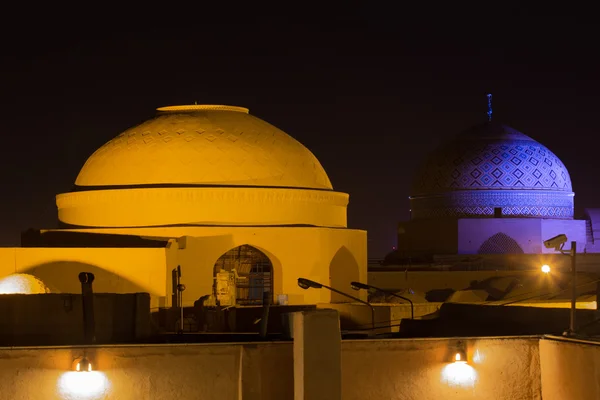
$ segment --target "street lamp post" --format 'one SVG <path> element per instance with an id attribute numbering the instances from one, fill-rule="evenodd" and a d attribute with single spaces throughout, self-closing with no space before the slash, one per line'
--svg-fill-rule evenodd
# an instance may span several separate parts
<path id="1" fill-rule="evenodd" d="M 563 249 L 564 244 L 568 240 L 566 235 L 562 234 L 544 241 L 545 248 L 552 248 L 562 254 L 570 256 L 571 260 L 571 297 L 570 320 L 570 324 L 568 334 L 573 335 L 575 334 L 576 326 L 576 313 L 577 291 L 577 285 L 576 280 L 577 276 L 576 261 L 576 250 L 577 248 L 576 241 L 571 241 L 571 247 L 569 251 Z"/>
<path id="2" fill-rule="evenodd" d="M 409 302 L 411 307 L 411 319 L 414 319 L 414 304 L 410 299 L 389 291 L 384 290 L 370 285 L 355 281 L 351 283 L 352 289 L 357 290 L 363 289 L 369 291 L 371 290 L 396 297 L 404 300 Z"/>
<path id="3" fill-rule="evenodd" d="M 372 329 L 375 329 L 375 310 L 373 306 L 369 303 L 358 298 L 333 288 L 311 280 L 304 278 L 298 278 L 298 286 L 303 289 L 307 289 L 311 288 L 318 289 L 324 288 L 339 294 L 369 307 L 371 310 Z"/>
<path id="4" fill-rule="evenodd" d="M 570 323 L 570 333 L 575 335 L 576 317 L 576 302 L 577 298 L 576 271 L 576 242 L 572 240 L 571 245 L 570 253 L 571 261 L 571 271 L 572 275 L 571 288 L 571 300 Z"/>

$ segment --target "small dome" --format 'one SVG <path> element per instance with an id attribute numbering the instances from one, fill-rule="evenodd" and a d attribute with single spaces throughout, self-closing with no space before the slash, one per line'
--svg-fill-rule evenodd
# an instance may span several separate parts
<path id="1" fill-rule="evenodd" d="M 104 145 L 91 155 L 81 170 L 75 183 L 79 188 L 164 185 L 246 186 L 306 188 L 333 190 L 326 173 L 317 159 L 306 147 L 284 132 L 262 120 L 248 114 L 248 109 L 238 107 L 213 105 L 159 107 L 157 117 L 125 131 Z"/>
<path id="2" fill-rule="evenodd" d="M 16 274 L 9 275 L 0 280 L 0 294 L 41 294 L 50 293 L 50 290 L 41 280 L 34 276 L 29 274 L 16 273 Z"/>
<path id="3" fill-rule="evenodd" d="M 417 174 L 411 189 L 411 207 L 413 218 L 444 216 L 494 216 L 494 209 L 501 208 L 503 216 L 524 217 L 573 218 L 573 195 L 570 177 L 566 168 L 557 156 L 544 146 L 526 135 L 504 125 L 489 122 L 475 127 L 460 134 L 434 151 Z"/>

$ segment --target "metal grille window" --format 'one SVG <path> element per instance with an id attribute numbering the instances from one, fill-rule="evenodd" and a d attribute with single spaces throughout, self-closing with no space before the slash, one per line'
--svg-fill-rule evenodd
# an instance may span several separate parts
<path id="1" fill-rule="evenodd" d="M 259 250 L 249 245 L 244 245 L 231 249 L 220 257 L 215 264 L 214 269 L 214 277 L 222 269 L 231 273 L 234 268 L 237 273 L 236 284 L 237 289 L 236 298 L 236 303 L 242 305 L 261 305 L 264 291 L 273 294 L 272 264 L 268 257 Z"/>
<path id="2" fill-rule="evenodd" d="M 511 237 L 504 233 L 500 232 L 495 234 L 487 239 L 480 247 L 477 254 L 523 254 L 524 252 L 520 245 Z"/>

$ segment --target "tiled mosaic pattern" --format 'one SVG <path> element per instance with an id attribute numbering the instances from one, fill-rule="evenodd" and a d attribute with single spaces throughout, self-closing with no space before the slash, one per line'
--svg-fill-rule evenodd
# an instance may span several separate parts
<path id="1" fill-rule="evenodd" d="M 489 123 L 482 125 L 460 135 L 434 152 L 417 175 L 412 189 L 411 202 L 411 218 L 466 217 L 493 216 L 495 207 L 502 207 L 502 216 L 515 217 L 534 217 L 568 219 L 573 217 L 573 198 L 571 181 L 567 170 L 558 157 L 544 146 L 525 135 L 502 125 Z"/>
<path id="2" fill-rule="evenodd" d="M 425 194 L 457 190 L 506 189 L 518 189 L 572 191 L 571 181 L 567 170 L 558 157 L 544 146 L 530 138 L 511 129 L 510 134 L 486 136 L 484 132 L 462 137 L 457 141 L 448 144 L 435 151 L 418 174 L 412 189 L 412 195 Z"/>

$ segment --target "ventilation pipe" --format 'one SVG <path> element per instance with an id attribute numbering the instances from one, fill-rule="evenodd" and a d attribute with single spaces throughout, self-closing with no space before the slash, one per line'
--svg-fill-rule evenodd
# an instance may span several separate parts
<path id="1" fill-rule="evenodd" d="M 79 280 L 81 284 L 82 292 L 82 307 L 83 313 L 84 335 L 86 344 L 93 344 L 96 342 L 95 331 L 94 309 L 93 300 L 94 295 L 92 285 L 95 278 L 94 274 L 87 272 L 81 272 L 79 275 Z"/>

